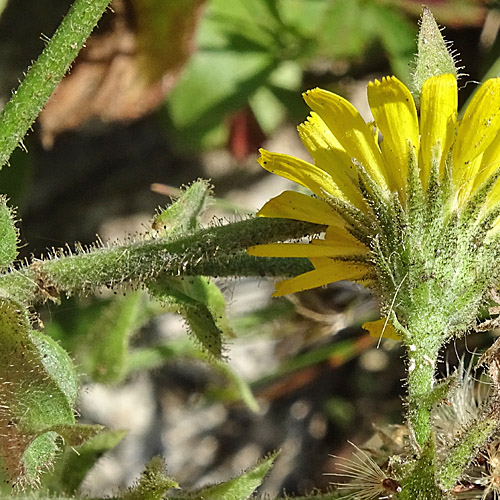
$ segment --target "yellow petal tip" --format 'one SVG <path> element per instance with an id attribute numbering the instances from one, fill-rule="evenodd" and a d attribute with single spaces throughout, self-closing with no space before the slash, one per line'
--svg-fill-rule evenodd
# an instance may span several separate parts
<path id="1" fill-rule="evenodd" d="M 387 318 L 382 318 L 375 321 L 365 322 L 362 326 L 363 329 L 368 331 L 371 336 L 377 338 L 383 338 L 401 341 L 401 338 L 391 323 Z"/>

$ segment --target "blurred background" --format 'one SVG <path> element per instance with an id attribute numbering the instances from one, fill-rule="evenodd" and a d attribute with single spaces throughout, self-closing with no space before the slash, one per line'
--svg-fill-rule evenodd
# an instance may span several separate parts
<path id="1" fill-rule="evenodd" d="M 213 182 L 215 200 L 204 215 L 203 226 L 245 219 L 289 184 L 261 169 L 255 160 L 259 146 L 308 159 L 294 128 L 309 114 L 300 93 L 317 85 L 349 98 L 369 121 L 365 90 L 368 81 L 393 73 L 407 83 L 415 50 L 421 0 L 115 0 L 24 142 L 26 151 L 16 150 L 9 167 L 0 171 L 0 189 L 18 209 L 23 246 L 21 257 L 40 256 L 48 249 L 77 241 L 90 245 L 98 233 L 103 241 L 120 241 L 149 230 L 156 207 L 169 205 L 181 186 L 201 177 Z M 379 345 L 359 327 L 365 321 L 377 318 L 377 303 L 365 289 L 347 282 L 289 297 L 271 300 L 272 283 L 264 279 L 215 280 L 227 302 L 226 363 L 207 363 L 193 338 L 186 334 L 185 321 L 137 292 L 117 299 L 110 293 L 64 300 L 61 306 L 47 306 L 40 311 L 45 328 L 70 352 L 80 370 L 83 387 L 79 407 L 82 420 L 129 432 L 125 438 L 97 464 L 83 486 L 90 495 L 109 493 L 132 482 L 152 455 L 165 455 L 169 473 L 186 488 L 231 478 L 273 449 L 283 451 L 261 492 L 269 494 L 303 494 L 315 488 L 326 489 L 336 460 L 328 455 L 350 454 L 348 440 L 364 444 L 377 429 L 401 423 L 403 362 L 398 344 L 388 340 Z M 500 76 L 500 4 L 478 0 L 429 0 L 427 4 L 456 50 L 463 68 L 461 103 L 485 76 Z M 23 0 L 22 8 L 13 0 L 0 2 L 0 100 L 5 103 L 31 61 L 35 59 L 69 7 L 70 0 Z M 126 329 L 116 333 L 117 316 L 131 304 L 136 312 Z M 452 345 L 442 361 L 453 361 L 465 346 Z M 472 350 L 483 342 L 482 336 L 471 336 L 466 347 Z"/>

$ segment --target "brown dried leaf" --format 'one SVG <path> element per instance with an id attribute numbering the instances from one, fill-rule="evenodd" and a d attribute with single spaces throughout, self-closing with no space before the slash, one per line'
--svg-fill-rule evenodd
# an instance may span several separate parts
<path id="1" fill-rule="evenodd" d="M 74 129 L 93 117 L 106 121 L 134 120 L 143 116 L 158 107 L 177 80 L 183 67 L 194 50 L 194 36 L 205 0 L 112 0 L 113 13 L 107 13 L 101 21 L 99 29 L 90 37 L 69 73 L 58 86 L 40 116 L 42 140 L 45 147 L 51 147 L 57 135 L 64 131 Z"/>

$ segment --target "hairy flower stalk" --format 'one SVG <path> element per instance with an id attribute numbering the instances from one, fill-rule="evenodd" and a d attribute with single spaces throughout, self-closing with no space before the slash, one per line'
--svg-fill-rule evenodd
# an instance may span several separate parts
<path id="1" fill-rule="evenodd" d="M 399 337 L 406 348 L 408 376 L 408 420 L 413 454 L 417 457 L 416 466 L 408 464 L 400 498 L 441 498 L 441 490 L 425 482 L 436 470 L 431 411 L 442 395 L 435 387 L 435 364 L 440 348 L 450 340 L 465 333 L 473 324 L 487 292 L 498 281 L 500 249 L 500 168 L 500 79 L 489 80 L 478 88 L 462 119 L 457 118 L 457 80 L 454 74 L 444 74 L 425 79 L 421 89 L 419 114 L 409 89 L 395 77 L 387 77 L 369 84 L 367 92 L 374 123 L 366 123 L 356 109 L 342 97 L 321 89 L 314 89 L 304 94 L 304 99 L 313 111 L 305 123 L 298 128 L 301 139 L 314 160 L 314 164 L 286 155 L 261 150 L 260 163 L 266 170 L 292 180 L 311 190 L 314 196 L 288 190 L 269 201 L 259 212 L 260 216 L 294 219 L 327 225 L 326 233 L 308 243 L 278 243 L 250 247 L 250 255 L 266 257 L 309 257 L 314 270 L 276 284 L 276 296 L 297 292 L 340 280 L 352 280 L 370 287 L 381 297 L 383 319 L 366 326 L 371 331 L 384 336 Z"/>

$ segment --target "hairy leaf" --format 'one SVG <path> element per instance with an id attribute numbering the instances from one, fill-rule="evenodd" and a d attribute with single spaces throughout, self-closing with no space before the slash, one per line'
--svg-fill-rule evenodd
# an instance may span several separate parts
<path id="1" fill-rule="evenodd" d="M 195 182 L 184 191 L 176 202 L 159 212 L 154 219 L 153 224 L 153 229 L 159 231 L 160 233 L 164 232 L 169 235 L 179 232 L 183 232 L 196 229 L 199 225 L 198 221 L 198 217 L 205 207 L 211 193 L 211 187 L 207 180 L 199 180 Z"/>
<path id="2" fill-rule="evenodd" d="M 228 325 L 225 313 L 225 302 L 222 294 L 215 284 L 205 277 L 198 276 L 190 278 L 175 278 L 167 277 L 150 284 L 149 288 L 153 296 L 166 306 L 184 317 L 189 328 L 206 352 L 218 359 L 222 354 L 222 335 L 233 335 Z"/>
<path id="3" fill-rule="evenodd" d="M 172 498 L 185 499 L 222 500 L 245 500 L 250 497 L 257 487 L 259 487 L 271 468 L 278 454 L 274 453 L 236 478 L 230 480 L 219 484 L 207 486 L 186 495 L 177 496 Z"/>
<path id="4" fill-rule="evenodd" d="M 31 330 L 27 311 L 20 304 L 5 298 L 0 298 L 0 423 L 0 452 L 7 477 L 14 483 L 36 483 L 40 472 L 50 464 L 57 449 L 56 439 L 58 434 L 54 426 L 74 424 L 73 406 L 76 396 L 76 377 L 71 362 L 64 351 L 52 340 L 38 332 Z"/>

